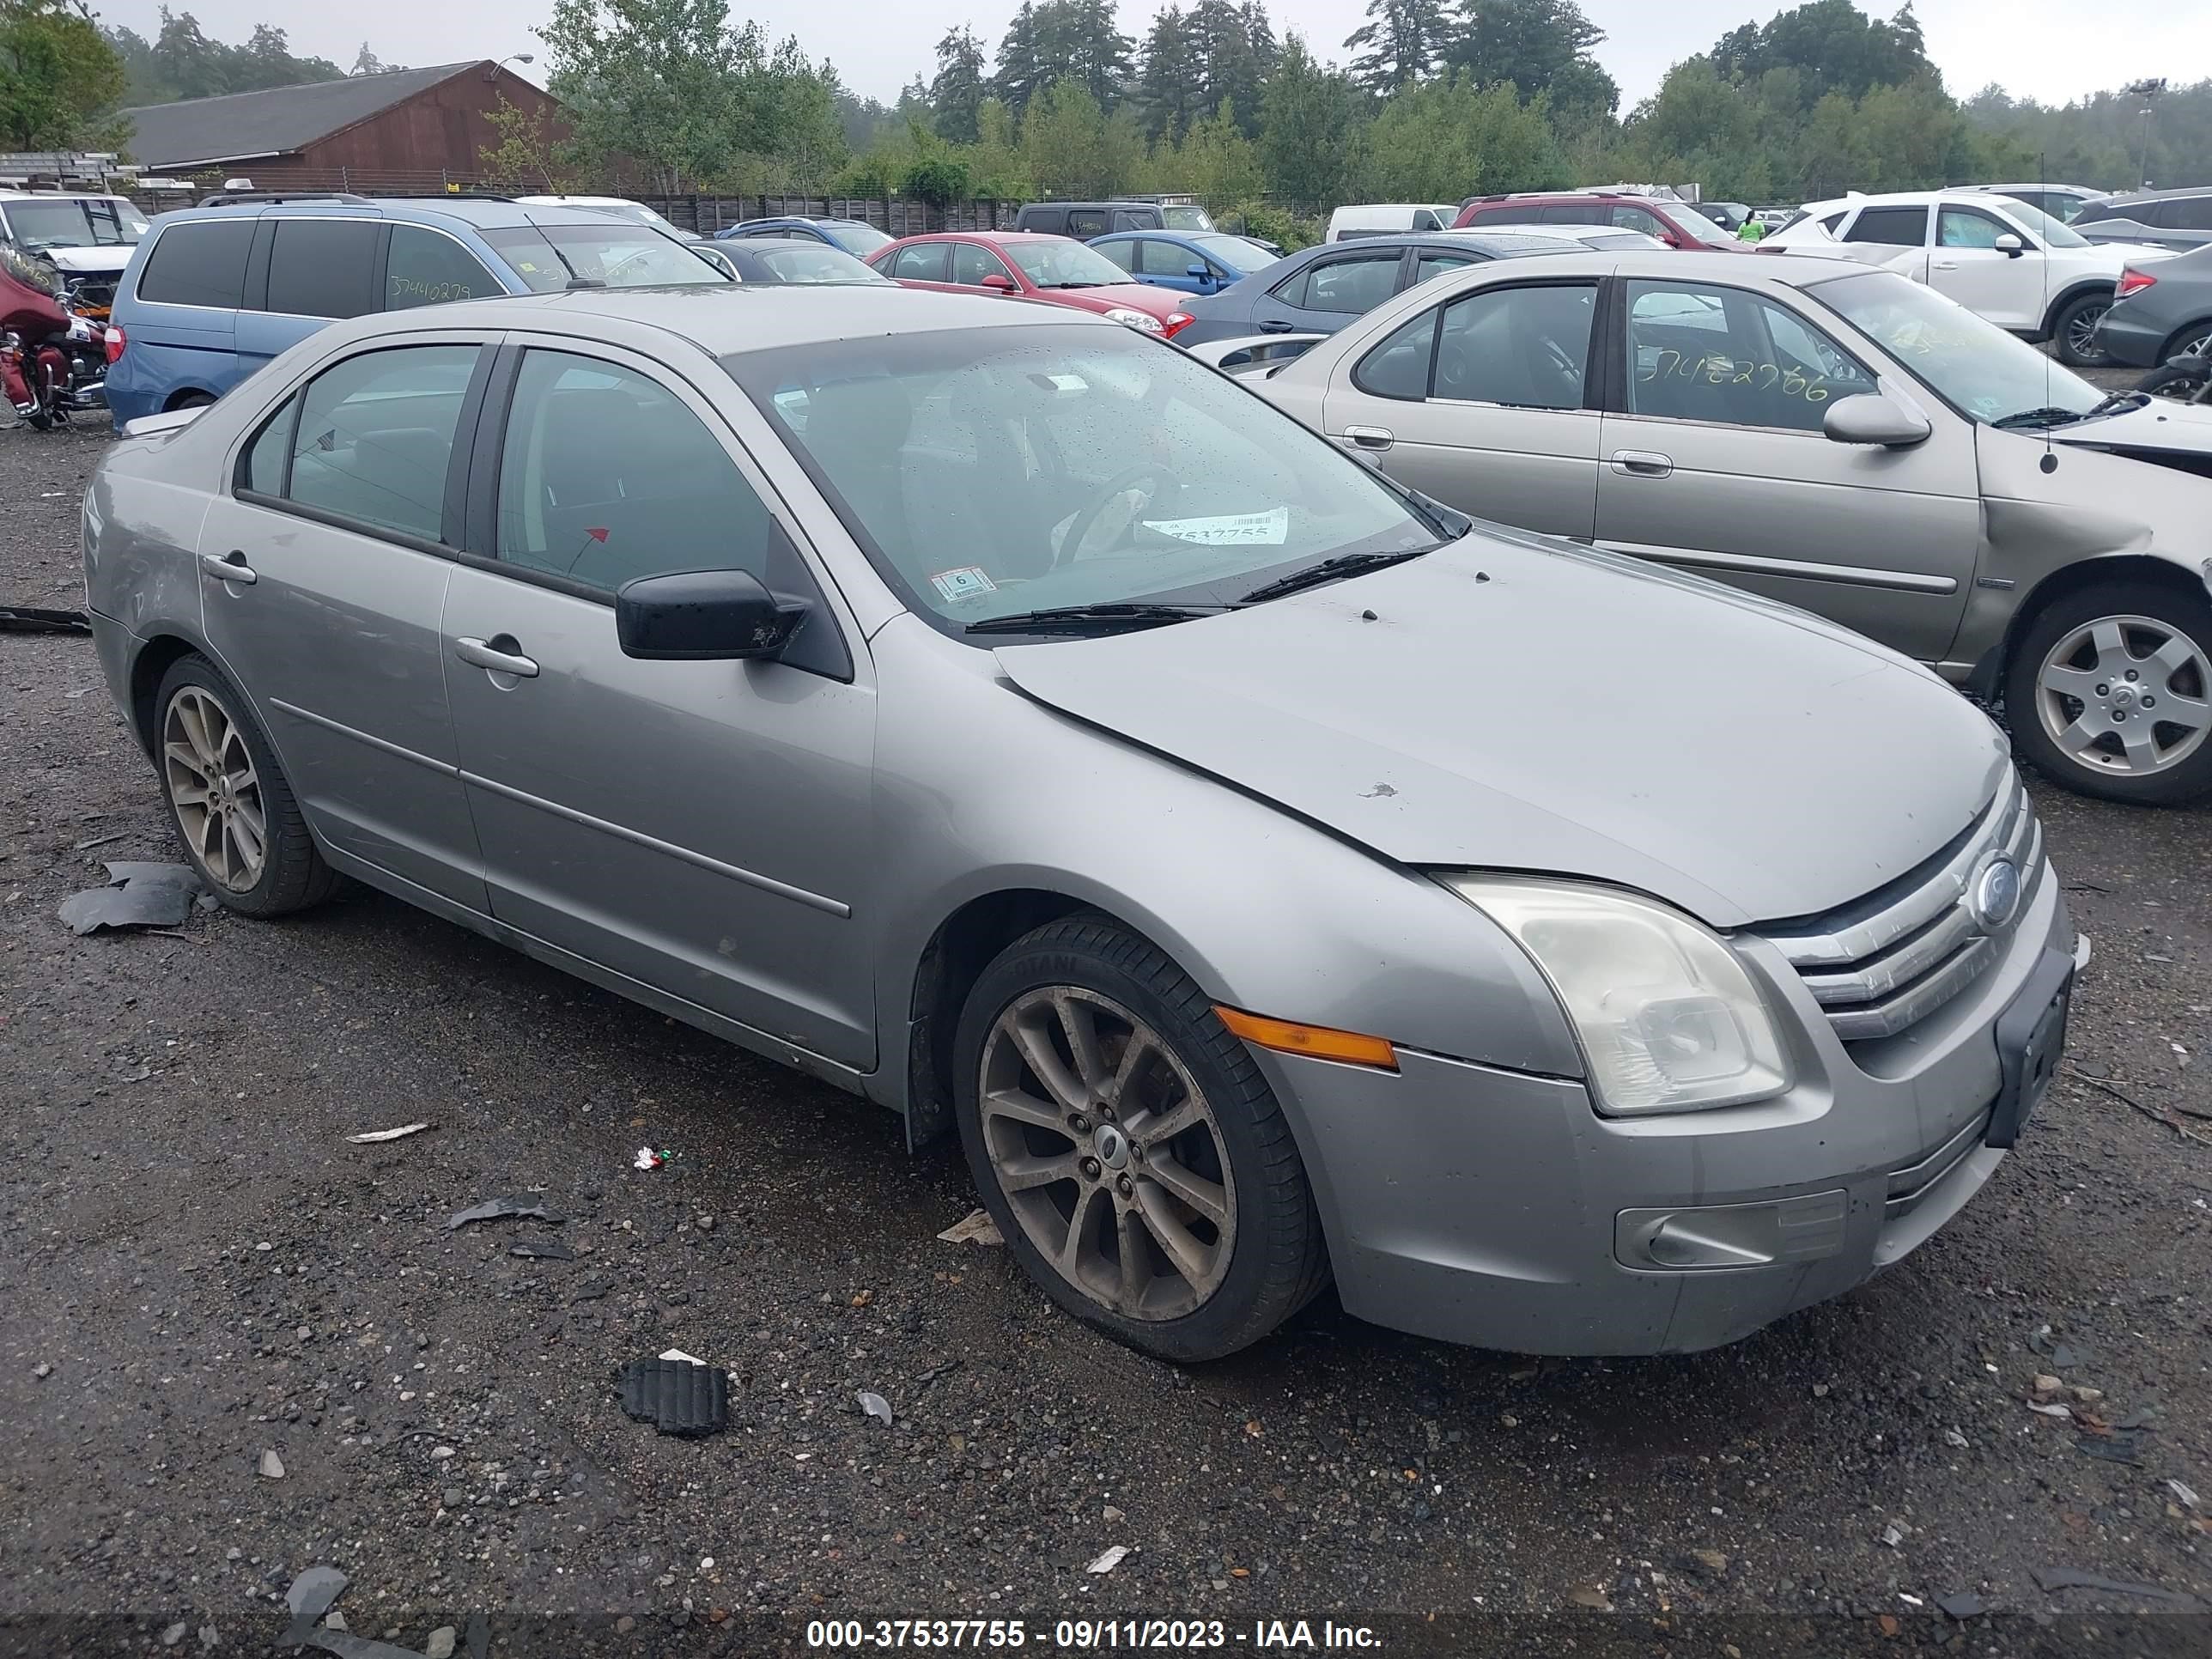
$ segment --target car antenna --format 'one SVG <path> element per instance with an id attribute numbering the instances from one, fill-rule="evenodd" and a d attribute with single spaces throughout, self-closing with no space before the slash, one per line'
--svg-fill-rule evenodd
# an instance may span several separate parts
<path id="1" fill-rule="evenodd" d="M 2043 431 L 2046 452 L 2039 463 L 2039 469 L 2045 476 L 2055 472 L 2058 464 L 2051 434 L 2052 430 L 2046 418 Z M 2050 290 L 2051 281 L 2050 250 L 2046 247 L 2041 262 L 2043 277 L 2042 287 L 2045 317 L 2050 316 Z M 2050 405 L 2055 392 L 2055 378 L 2050 343 L 2046 343 L 2045 356 L 2046 408 Z M 2045 188 L 2040 192 L 2044 200 L 2049 201 L 2047 152 L 2039 151 L 2038 181 Z"/>
<path id="2" fill-rule="evenodd" d="M 586 278 L 579 275 L 555 240 L 549 236 L 544 238 L 548 246 L 568 273 L 569 280 L 566 285 L 568 291 L 588 290 L 605 288 L 605 280 Z"/>

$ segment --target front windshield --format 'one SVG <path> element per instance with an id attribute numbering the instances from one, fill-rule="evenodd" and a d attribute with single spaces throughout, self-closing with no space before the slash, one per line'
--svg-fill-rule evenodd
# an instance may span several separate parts
<path id="1" fill-rule="evenodd" d="M 1192 236 L 1190 241 L 1231 267 L 1249 273 L 1273 263 L 1279 257 L 1247 239 L 1222 234 Z"/>
<path id="2" fill-rule="evenodd" d="M 624 219 L 610 218 L 604 225 L 561 224 L 489 229 L 482 234 L 534 292 L 558 292 L 577 282 L 619 289 L 731 282 L 729 272 L 687 246 L 643 225 Z"/>
<path id="3" fill-rule="evenodd" d="M 1164 228 L 1173 230 L 1211 233 L 1218 229 L 1207 210 L 1200 205 L 1166 205 L 1161 209 Z"/>
<path id="4" fill-rule="evenodd" d="M 749 249 L 782 282 L 795 283 L 865 283 L 894 287 L 890 280 L 842 251 L 818 244 L 795 242 L 787 246 L 757 245 Z"/>
<path id="5" fill-rule="evenodd" d="M 1806 290 L 1887 349 L 1905 368 L 1951 405 L 1979 422 L 1990 422 L 2044 408 L 2084 413 L 2100 400 L 2101 392 L 2044 353 L 1935 291 L 1893 271 L 1869 271 L 1818 283 Z"/>
<path id="6" fill-rule="evenodd" d="M 89 246 L 126 246 L 137 244 L 149 228 L 147 220 L 128 201 L 107 198 L 62 198 L 41 200 L 11 200 L 3 204 L 7 222 L 15 239 L 33 248 L 69 248 Z"/>
<path id="7" fill-rule="evenodd" d="M 1047 325 L 983 331 L 949 330 L 815 343 L 731 356 L 724 365 L 781 433 L 908 607 L 951 634 L 988 618 L 1064 606 L 1135 602 L 1200 605 L 1231 603 L 1267 579 L 1346 552 L 1413 553 L 1437 544 L 1439 535 L 1365 468 L 1185 353 L 1120 329 Z"/>
<path id="8" fill-rule="evenodd" d="M 1042 289 L 1079 288 L 1129 283 L 1130 274 L 1091 246 L 1065 238 L 1040 239 L 1031 241 L 1018 241 L 1003 244 L 1000 251 L 1014 261 L 1036 287 Z"/>
<path id="9" fill-rule="evenodd" d="M 872 226 L 856 222 L 820 226 L 845 251 L 857 258 L 864 259 L 896 239 Z"/>
<path id="10" fill-rule="evenodd" d="M 1678 228 L 1707 244 L 1733 246 L 1737 244 L 1738 239 L 1699 211 L 1686 204 L 1670 203 L 1668 210 Z"/>
<path id="11" fill-rule="evenodd" d="M 2092 246 L 2081 234 L 2031 204 L 2015 199 L 2006 199 L 2002 210 L 2017 222 L 2033 233 L 2048 246 L 2053 248 L 2081 248 Z"/>

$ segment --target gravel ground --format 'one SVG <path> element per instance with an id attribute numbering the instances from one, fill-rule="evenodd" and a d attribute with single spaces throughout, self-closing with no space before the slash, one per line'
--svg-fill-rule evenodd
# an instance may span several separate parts
<path id="1" fill-rule="evenodd" d="M 1972 1651 L 2121 1651 L 2106 1608 L 2132 1620 L 2126 1652 L 2204 1650 L 2212 1590 L 2212 1401 L 2205 1269 L 2212 1230 L 2210 813 L 2130 811 L 2038 788 L 2052 852 L 2097 954 L 2080 988 L 2069 1070 L 1989 1190 L 1931 1244 L 1862 1291 L 1717 1353 L 1642 1361 L 1538 1362 L 1413 1340 L 1351 1321 L 1328 1298 L 1263 1346 L 1223 1364 L 1181 1371 L 1124 1352 L 1051 1312 L 999 1250 L 935 1240 L 974 1200 L 951 1152 L 909 1158 L 893 1118 L 358 888 L 316 914 L 276 925 L 198 915 L 174 936 L 73 938 L 53 913 L 107 859 L 173 855 L 151 775 L 109 703 L 88 641 L 0 635 L 0 1616 L 106 1615 L 86 1653 L 263 1649 L 281 1627 L 283 1588 L 313 1564 L 343 1568 L 353 1630 L 422 1647 L 433 1626 L 567 1613 L 597 1633 L 629 1617 L 670 1651 L 755 1650 L 765 1617 L 1183 1615 L 1230 1620 L 1393 1613 L 1462 1618 L 1455 1651 L 1497 1650 L 1515 1620 L 1581 1609 L 1580 1652 L 1674 1631 L 1765 1630 L 1742 1653 L 1779 1652 L 1784 1630 L 1898 1637 L 1893 1653 L 1942 1636 L 1933 1598 L 1972 1591 L 2021 1638 Z M 0 432 L 0 603 L 76 604 L 76 501 L 101 436 Z M 624 1419 L 609 1389 L 617 1366 L 674 1345 L 732 1369 L 731 1431 L 682 1442 Z M 535 1191 L 568 1218 L 447 1230 L 447 1216 L 489 1194 Z M 2204 1599 L 2197 1611 L 2106 1589 L 2044 1589 L 2034 1574 L 2063 1566 Z M 2027 1409 L 2037 1374 L 2058 1376 L 2080 1423 Z M 343 1137 L 421 1118 L 431 1132 L 377 1147 Z M 509 1246 L 550 1234 L 577 1259 L 522 1260 Z M 502 1637 L 502 1650 L 580 1652 L 583 1640 Z M 641 1142 L 677 1152 L 669 1170 L 630 1167 Z M 860 1389 L 890 1402 L 889 1428 L 856 1407 Z M 1085 1565 L 1115 1544 L 1133 1551 L 1108 1576 Z"/>

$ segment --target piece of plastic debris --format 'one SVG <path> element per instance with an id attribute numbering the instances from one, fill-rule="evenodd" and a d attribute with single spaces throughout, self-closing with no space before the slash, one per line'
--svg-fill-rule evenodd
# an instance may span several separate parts
<path id="1" fill-rule="evenodd" d="M 1908 1534 L 1906 1529 L 1898 1523 L 1893 1522 L 1885 1527 L 1881 1535 L 1881 1542 L 1892 1548 L 1899 1547 Z"/>
<path id="2" fill-rule="evenodd" d="M 204 892 L 204 884 L 196 872 L 185 865 L 140 861 L 107 862 L 108 884 L 73 894 L 57 908 L 60 919 L 79 937 L 109 929 L 177 927 L 190 917 L 195 900 Z"/>
<path id="3" fill-rule="evenodd" d="M 2027 1407 L 2032 1412 L 2048 1416 L 2070 1419 L 2073 1414 L 2070 1407 L 2063 1404 L 2029 1401 Z"/>
<path id="4" fill-rule="evenodd" d="M 2176 1500 L 2185 1508 L 2193 1510 L 2200 1506 L 2199 1496 L 2191 1487 L 2178 1479 L 2169 1479 L 2164 1483 Z"/>
<path id="5" fill-rule="evenodd" d="M 660 1353 L 657 1358 L 667 1361 L 678 1361 L 702 1366 L 706 1362 L 680 1349 L 672 1348 Z"/>
<path id="6" fill-rule="evenodd" d="M 1088 1564 L 1085 1570 L 1088 1574 L 1102 1575 L 1112 1572 L 1131 1552 L 1128 1547 L 1116 1545 L 1108 1548 Z"/>
<path id="7" fill-rule="evenodd" d="M 130 831 L 114 833 L 78 841 L 73 844 L 73 850 L 85 851 L 127 838 Z"/>
<path id="8" fill-rule="evenodd" d="M 1568 1601 L 1576 1607 L 1603 1613 L 1611 1613 L 1615 1609 L 1602 1587 L 1592 1585 L 1576 1586 L 1569 1593 Z"/>
<path id="9" fill-rule="evenodd" d="M 1936 1604 L 1940 1610 L 1953 1620 L 1962 1622 L 1981 1615 L 1985 1610 L 1985 1605 L 1979 1596 L 1969 1592 L 1960 1592 L 1937 1598 Z"/>
<path id="10" fill-rule="evenodd" d="M 637 1170 L 649 1171 L 663 1168 L 675 1158 L 676 1154 L 669 1149 L 655 1149 L 650 1146 L 641 1146 L 634 1156 L 633 1164 Z"/>
<path id="11" fill-rule="evenodd" d="M 290 1624 L 277 1646 L 296 1646 L 304 1643 L 311 1628 L 326 1613 L 349 1582 L 345 1572 L 331 1566 L 318 1566 L 306 1570 L 295 1578 L 286 1593 L 285 1601 L 292 1616 Z"/>
<path id="12" fill-rule="evenodd" d="M 2032 1569 L 2032 1575 L 2041 1588 L 2048 1593 L 2067 1589 L 2087 1589 L 2114 1594 L 2124 1594 L 2178 1607 L 2194 1608 L 2203 1605 L 2195 1595 L 2148 1584 L 2117 1580 L 2069 1567 L 2051 1567 Z"/>
<path id="13" fill-rule="evenodd" d="M 13 605 L 0 607 L 0 632 L 85 635 L 91 633 L 88 618 L 82 611 Z"/>
<path id="14" fill-rule="evenodd" d="M 2075 1440 L 2075 1449 L 2089 1456 L 2123 1464 L 2139 1465 L 2141 1462 L 2142 1440 L 2137 1433 L 2114 1433 L 2101 1437 L 2085 1434 Z"/>
<path id="15" fill-rule="evenodd" d="M 637 1420 L 653 1421 L 661 1433 L 690 1437 L 716 1432 L 727 1425 L 728 1375 L 726 1370 L 692 1361 L 654 1358 L 633 1361 L 619 1375 L 618 1384 L 625 1412 Z"/>
<path id="16" fill-rule="evenodd" d="M 451 1231 L 472 1223 L 508 1218 L 538 1218 L 551 1223 L 562 1222 L 563 1216 L 550 1209 L 542 1198 L 507 1195 L 491 1199 L 453 1215 L 447 1224 Z"/>
<path id="17" fill-rule="evenodd" d="M 273 1479 L 283 1479 L 286 1473 L 284 1466 L 277 1452 L 270 1449 L 265 1449 L 261 1452 L 258 1465 L 258 1473 L 264 1477 Z"/>
<path id="18" fill-rule="evenodd" d="M 345 1138 L 349 1143 L 358 1145 L 376 1144 L 397 1140 L 429 1129 L 433 1126 L 426 1121 L 418 1121 L 391 1129 L 356 1133 Z"/>
<path id="19" fill-rule="evenodd" d="M 556 1237 L 545 1237 L 521 1240 L 511 1246 L 508 1253 L 513 1256 L 551 1261 L 573 1261 L 577 1259 L 575 1251 Z"/>
<path id="20" fill-rule="evenodd" d="M 893 1423 L 893 1412 L 887 1401 L 881 1395 L 863 1389 L 857 1395 L 858 1402 L 865 1413 L 889 1426 Z"/>
<path id="21" fill-rule="evenodd" d="M 963 1219 L 937 1235 L 939 1241 L 955 1243 L 972 1243 L 982 1246 L 1002 1246 L 1005 1241 L 1002 1234 L 987 1211 L 978 1207 Z"/>

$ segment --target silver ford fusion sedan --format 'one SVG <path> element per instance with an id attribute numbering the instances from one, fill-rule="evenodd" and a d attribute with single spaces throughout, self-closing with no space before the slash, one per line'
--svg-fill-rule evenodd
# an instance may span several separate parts
<path id="1" fill-rule="evenodd" d="M 957 1127 L 986 1205 L 1027 1272 L 1070 1312 L 1169 1358 L 1218 1357 L 1261 1338 L 1334 1278 L 1351 1311 L 1406 1330 L 1516 1351 L 1620 1354 L 1707 1347 L 1852 1286 L 1925 1240 L 1988 1180 L 2045 1090 L 2063 1042 L 2075 943 L 2033 815 L 1990 722 L 1910 659 L 1792 609 L 1600 551 L 1470 521 L 1380 475 L 1175 348 L 1062 310 L 915 291 L 755 287 L 514 298 L 365 318 L 316 333 L 211 408 L 139 422 L 100 465 L 84 507 L 84 556 L 102 662 L 195 860 L 230 908 L 265 917 L 313 904 L 342 873 L 904 1113 L 915 1141 Z"/>

